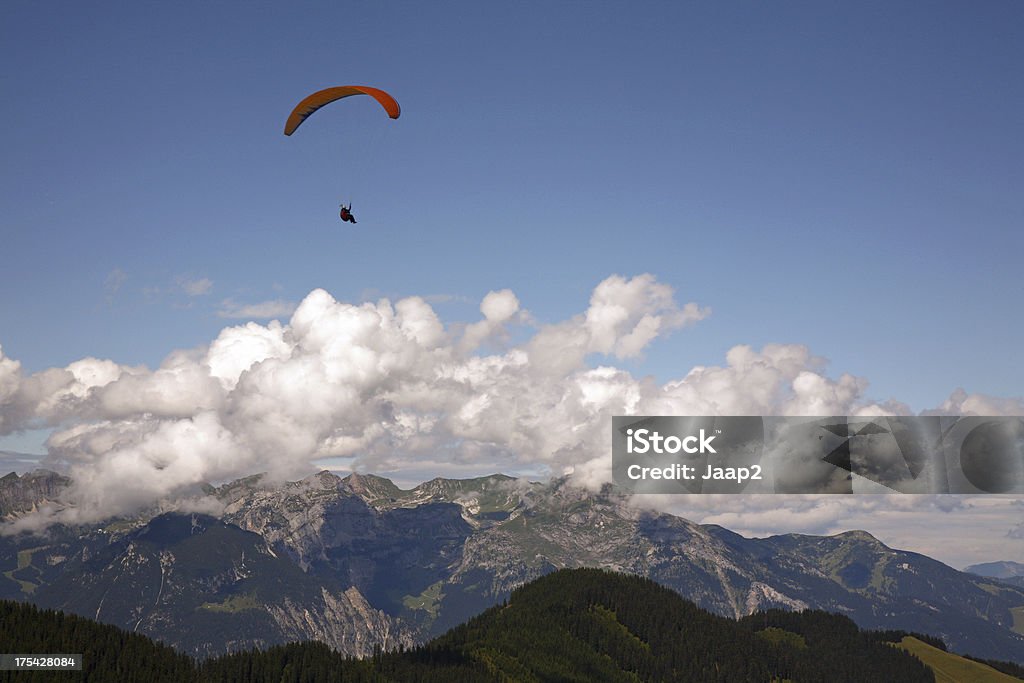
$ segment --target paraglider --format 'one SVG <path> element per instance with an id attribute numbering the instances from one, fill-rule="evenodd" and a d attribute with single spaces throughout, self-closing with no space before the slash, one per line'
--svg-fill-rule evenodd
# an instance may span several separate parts
<path id="1" fill-rule="evenodd" d="M 323 106 L 344 98 L 356 95 L 367 95 L 375 99 L 385 110 L 390 118 L 397 119 L 400 115 L 400 108 L 398 103 L 391 95 L 384 91 L 376 88 L 365 86 L 339 86 L 321 90 L 309 95 L 297 104 L 287 119 L 284 131 L 285 136 L 289 136 L 311 115 Z"/>
<path id="2" fill-rule="evenodd" d="M 302 100 L 294 107 L 285 124 L 284 134 L 289 137 L 306 119 L 323 106 L 354 95 L 368 95 L 377 101 L 384 109 L 391 119 L 397 119 L 400 115 L 400 108 L 398 102 L 388 93 L 383 90 L 367 86 L 354 86 L 350 85 L 327 88 L 313 93 Z M 356 220 L 351 211 L 351 201 L 348 206 L 340 205 L 340 217 L 342 221 L 355 224 Z"/>
<path id="3" fill-rule="evenodd" d="M 347 207 L 343 204 L 340 205 L 340 217 L 342 221 L 349 222 L 356 224 L 357 222 L 351 212 L 351 201 Z"/>

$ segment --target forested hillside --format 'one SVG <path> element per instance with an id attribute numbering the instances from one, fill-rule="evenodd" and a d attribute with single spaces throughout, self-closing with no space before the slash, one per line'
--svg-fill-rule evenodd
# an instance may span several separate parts
<path id="1" fill-rule="evenodd" d="M 847 618 L 819 611 L 793 612 L 774 610 L 736 621 L 710 613 L 649 579 L 592 569 L 558 571 L 517 589 L 508 600 L 421 647 L 373 655 L 361 660 L 343 657 L 321 643 L 309 642 L 229 655 L 198 663 L 148 639 L 79 618 L 6 601 L 0 611 L 3 652 L 84 654 L 84 680 L 233 682 L 404 681 L 762 681 L 775 680 L 844 682 L 869 680 L 934 681 L 933 673 L 917 659 L 885 642 L 903 635 L 862 632 Z M 67 672 L 4 673 L 0 681 L 66 680 Z"/>

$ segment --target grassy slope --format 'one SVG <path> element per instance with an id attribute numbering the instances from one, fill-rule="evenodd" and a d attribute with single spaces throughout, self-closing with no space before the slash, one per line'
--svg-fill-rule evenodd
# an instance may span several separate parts
<path id="1" fill-rule="evenodd" d="M 912 637 L 906 636 L 897 646 L 918 657 L 935 672 L 936 683 L 1013 683 L 1022 680 L 998 671 L 986 665 L 966 659 L 954 654 L 945 652 Z"/>

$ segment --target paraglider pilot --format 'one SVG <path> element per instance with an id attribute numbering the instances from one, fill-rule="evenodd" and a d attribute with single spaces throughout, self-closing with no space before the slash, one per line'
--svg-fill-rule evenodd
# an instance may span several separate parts
<path id="1" fill-rule="evenodd" d="M 343 204 L 340 205 L 340 216 L 341 220 L 355 224 L 357 222 L 351 212 L 351 201 L 347 207 Z"/>

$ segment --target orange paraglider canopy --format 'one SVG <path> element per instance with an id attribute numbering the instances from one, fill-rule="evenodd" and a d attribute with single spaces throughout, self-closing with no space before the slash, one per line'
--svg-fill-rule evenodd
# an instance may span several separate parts
<path id="1" fill-rule="evenodd" d="M 291 135 L 306 118 L 325 105 L 340 99 L 354 95 L 368 95 L 374 98 L 386 111 L 391 119 L 397 119 L 400 114 L 400 108 L 398 103 L 391 95 L 384 91 L 376 88 L 364 86 L 340 86 L 329 88 L 313 93 L 298 103 L 287 119 L 284 131 L 284 135 Z"/>

